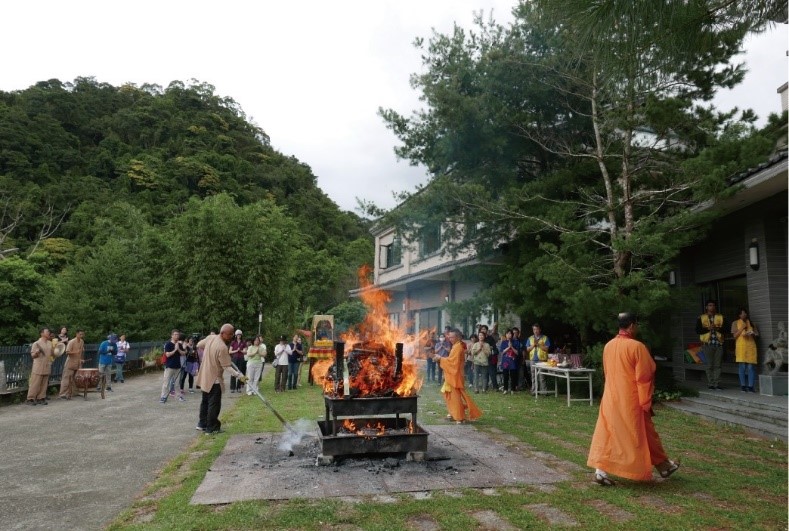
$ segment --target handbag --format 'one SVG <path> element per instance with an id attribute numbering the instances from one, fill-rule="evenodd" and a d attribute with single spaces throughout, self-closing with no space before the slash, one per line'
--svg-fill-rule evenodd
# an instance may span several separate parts
<path id="1" fill-rule="evenodd" d="M 119 364 L 125 363 L 125 356 L 117 355 L 114 357 L 114 361 Z"/>

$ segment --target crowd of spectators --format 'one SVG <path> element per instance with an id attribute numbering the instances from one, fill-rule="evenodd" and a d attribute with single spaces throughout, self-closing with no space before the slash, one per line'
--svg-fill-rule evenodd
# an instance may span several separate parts
<path id="1" fill-rule="evenodd" d="M 477 325 L 475 332 L 467 339 L 463 339 L 466 343 L 464 373 L 468 387 L 474 389 L 475 393 L 495 391 L 510 395 L 517 391 L 534 392 L 534 383 L 532 379 L 532 364 L 548 360 L 548 356 L 554 347 L 549 337 L 543 333 L 539 323 L 533 323 L 532 334 L 526 338 L 522 337 L 519 327 L 512 327 L 500 335 L 495 324 L 492 330 L 485 324 Z M 442 385 L 442 372 L 434 357 L 447 357 L 450 347 L 447 337 L 448 325 L 442 334 L 437 337 L 432 333 L 425 342 L 423 349 L 425 353 L 426 363 L 425 382 Z M 543 389 L 546 382 L 540 382 Z"/>

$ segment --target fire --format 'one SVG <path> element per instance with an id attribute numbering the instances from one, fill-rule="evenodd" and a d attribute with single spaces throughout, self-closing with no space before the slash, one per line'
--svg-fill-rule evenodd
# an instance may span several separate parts
<path id="1" fill-rule="evenodd" d="M 362 427 L 358 429 L 356 423 L 349 419 L 345 419 L 341 428 L 352 434 L 364 436 L 380 435 L 384 435 L 386 431 L 386 428 L 384 424 L 380 422 L 374 424 L 370 420 Z"/>
<path id="2" fill-rule="evenodd" d="M 415 396 L 421 387 L 423 380 L 418 370 L 417 359 L 429 331 L 423 331 L 417 336 L 407 334 L 405 325 L 398 327 L 391 322 L 386 305 L 392 298 L 389 292 L 372 287 L 368 281 L 369 267 L 364 265 L 359 271 L 362 301 L 369 309 L 363 322 L 340 336 L 345 343 L 345 365 L 343 369 L 344 380 L 338 381 L 334 367 L 334 359 L 322 360 L 315 363 L 312 373 L 314 381 L 321 383 L 326 394 L 335 395 L 343 394 L 355 398 L 393 396 Z M 398 343 L 404 344 L 402 365 L 397 368 L 396 347 Z M 345 377 L 348 381 L 349 393 L 345 389 Z"/>

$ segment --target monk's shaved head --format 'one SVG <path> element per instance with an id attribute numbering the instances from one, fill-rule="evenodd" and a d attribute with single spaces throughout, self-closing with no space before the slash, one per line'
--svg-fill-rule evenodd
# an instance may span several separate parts
<path id="1" fill-rule="evenodd" d="M 230 341 L 234 334 L 234 328 L 232 324 L 226 322 L 220 329 L 219 335 L 226 343 Z"/>

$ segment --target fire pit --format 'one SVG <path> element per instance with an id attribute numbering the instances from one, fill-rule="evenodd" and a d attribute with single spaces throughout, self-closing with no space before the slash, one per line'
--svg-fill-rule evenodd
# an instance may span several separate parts
<path id="1" fill-rule="evenodd" d="M 325 419 L 318 422 L 318 432 L 321 454 L 318 458 L 318 464 L 330 464 L 337 456 L 406 453 L 409 459 L 422 460 L 426 451 L 428 433 L 417 424 L 417 398 L 416 392 L 417 374 L 414 366 L 404 370 L 403 357 L 403 343 L 396 343 L 394 352 L 389 352 L 385 345 L 372 342 L 356 344 L 345 358 L 345 342 L 335 342 L 335 362 L 328 367 L 330 361 L 325 363 L 324 392 Z"/>

